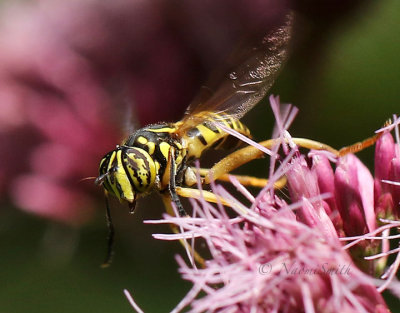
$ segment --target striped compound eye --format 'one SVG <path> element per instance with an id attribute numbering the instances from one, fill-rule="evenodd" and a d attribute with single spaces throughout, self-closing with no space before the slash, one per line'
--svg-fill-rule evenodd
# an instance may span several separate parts
<path id="1" fill-rule="evenodd" d="M 100 174 L 96 180 L 96 184 L 101 185 L 110 193 L 114 195 L 120 200 L 125 200 L 133 204 L 136 199 L 137 194 L 146 193 L 153 187 L 156 177 L 156 167 L 154 161 L 146 151 L 142 149 L 134 147 L 133 148 L 119 147 L 117 149 L 107 154 L 101 161 L 99 170 Z"/>
<path id="2" fill-rule="evenodd" d="M 139 193 L 145 193 L 151 190 L 154 185 L 155 180 L 157 171 L 155 163 L 153 159 L 149 154 L 149 153 L 140 148 L 134 147 L 132 148 L 126 148 L 123 154 L 122 159 L 122 163 L 126 174 L 135 191 Z"/>

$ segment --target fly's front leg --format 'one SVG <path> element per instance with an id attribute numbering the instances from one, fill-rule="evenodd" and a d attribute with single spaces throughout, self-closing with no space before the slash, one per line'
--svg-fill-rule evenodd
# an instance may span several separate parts
<path id="1" fill-rule="evenodd" d="M 178 212 L 180 216 L 187 216 L 187 214 L 182 205 L 178 195 L 176 192 L 176 175 L 177 177 L 176 169 L 175 156 L 174 154 L 175 150 L 172 146 L 169 151 L 169 156 L 168 160 L 169 166 L 169 190 L 171 198 L 171 199 L 175 204 L 177 208 Z"/>
<path id="2" fill-rule="evenodd" d="M 111 214 L 108 197 L 108 194 L 105 190 L 106 215 L 107 226 L 109 231 L 107 245 L 107 252 L 105 260 L 101 266 L 103 268 L 107 267 L 111 264 L 114 250 L 114 238 L 115 232 L 112 220 Z"/>

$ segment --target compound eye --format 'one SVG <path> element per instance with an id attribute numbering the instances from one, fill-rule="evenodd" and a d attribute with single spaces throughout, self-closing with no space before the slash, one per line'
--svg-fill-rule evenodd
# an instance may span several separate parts
<path id="1" fill-rule="evenodd" d="M 116 180 L 115 176 L 118 171 L 118 160 L 117 156 L 119 152 L 118 150 L 113 150 L 103 157 L 100 162 L 99 169 L 99 175 L 95 181 L 95 184 L 103 186 L 104 189 L 110 193 L 120 198 L 121 194 L 121 189 L 119 185 Z"/>
<path id="2" fill-rule="evenodd" d="M 137 192 L 141 193 L 149 191 L 153 186 L 155 181 L 156 175 L 156 169 L 154 161 L 148 153 L 144 150 L 140 148 L 136 148 L 127 149 L 125 161 L 127 173 L 129 176 Z"/>

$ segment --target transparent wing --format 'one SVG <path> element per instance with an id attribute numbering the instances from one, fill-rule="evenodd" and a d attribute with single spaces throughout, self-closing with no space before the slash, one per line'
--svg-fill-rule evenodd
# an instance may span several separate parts
<path id="1" fill-rule="evenodd" d="M 265 96 L 267 92 L 274 82 L 282 65 L 286 59 L 291 30 L 292 20 L 292 16 L 288 14 L 283 25 L 274 28 L 264 36 L 244 42 L 237 48 L 228 60 L 222 75 L 215 77 L 204 86 L 198 95 L 189 106 L 182 121 L 180 131 L 183 131 L 201 122 L 202 116 L 200 112 L 224 113 L 235 118 L 240 118 Z"/>

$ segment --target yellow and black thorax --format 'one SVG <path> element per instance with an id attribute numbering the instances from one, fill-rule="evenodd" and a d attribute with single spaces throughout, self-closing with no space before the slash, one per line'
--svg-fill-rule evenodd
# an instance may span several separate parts
<path id="1" fill-rule="evenodd" d="M 171 166 L 171 157 L 173 160 L 175 177 L 173 179 L 177 186 L 185 184 L 185 172 L 191 162 L 195 159 L 200 158 L 204 151 L 211 148 L 233 148 L 241 142 L 236 138 L 227 134 L 219 125 L 232 129 L 246 136 L 250 136 L 249 129 L 238 120 L 227 115 L 208 112 L 202 112 L 195 115 L 191 121 L 201 121 L 188 127 L 181 121 L 174 123 L 162 123 L 149 125 L 136 131 L 114 150 L 110 152 L 101 160 L 99 169 L 100 175 L 98 179 L 107 191 L 120 199 L 133 203 L 139 195 L 143 195 L 155 189 L 162 191 L 167 190 L 170 179 L 163 179 L 166 174 L 169 178 L 170 173 L 167 169 Z"/>

